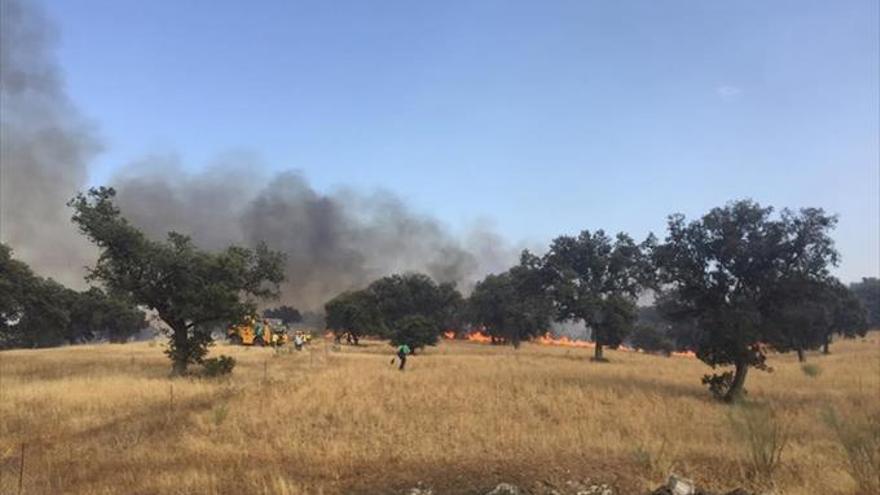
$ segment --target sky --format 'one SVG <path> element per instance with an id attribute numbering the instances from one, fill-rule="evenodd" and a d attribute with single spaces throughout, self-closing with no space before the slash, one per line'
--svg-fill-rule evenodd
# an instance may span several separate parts
<path id="1" fill-rule="evenodd" d="M 44 8 L 60 30 L 58 56 L 70 97 L 93 124 L 104 148 L 91 169 L 91 184 L 107 183 L 120 168 L 151 154 L 173 153 L 194 171 L 229 150 L 256 153 L 270 170 L 299 169 L 320 191 L 346 187 L 391 190 L 419 211 L 436 217 L 455 230 L 486 221 L 511 242 L 545 243 L 557 235 L 599 228 L 643 238 L 650 230 L 663 237 L 666 215 L 677 211 L 693 217 L 733 199 L 749 198 L 778 207 L 818 206 L 841 216 L 835 236 L 844 261 L 836 273 L 847 282 L 880 273 L 880 15 L 876 0 L 818 1 L 551 1 L 545 2 L 483 1 L 401 2 L 390 1 L 152 1 L 86 0 L 44 2 Z"/>

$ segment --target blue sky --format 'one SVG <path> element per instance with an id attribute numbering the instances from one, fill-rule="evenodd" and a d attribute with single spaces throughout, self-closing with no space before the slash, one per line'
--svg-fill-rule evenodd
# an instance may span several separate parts
<path id="1" fill-rule="evenodd" d="M 271 169 L 301 169 L 317 188 L 328 191 L 340 186 L 393 190 L 416 208 L 458 229 L 486 218 L 508 239 L 543 243 L 558 234 L 598 228 L 644 236 L 650 229 L 662 235 L 666 214 L 679 211 L 692 217 L 734 198 L 749 197 L 774 206 L 821 206 L 842 216 L 836 235 L 844 260 L 838 275 L 848 281 L 880 272 L 880 134 L 878 1 L 686 1 L 458 2 L 364 1 L 268 2 L 83 0 L 47 2 L 44 7 L 60 28 L 59 56 L 71 98 L 94 123 L 106 147 L 93 168 L 92 183 L 106 182 L 119 167 L 152 153 L 176 153 L 195 170 L 229 149 L 255 151 Z"/>

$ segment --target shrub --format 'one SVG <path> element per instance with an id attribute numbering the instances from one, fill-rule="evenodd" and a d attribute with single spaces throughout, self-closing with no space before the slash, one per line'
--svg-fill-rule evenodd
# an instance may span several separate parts
<path id="1" fill-rule="evenodd" d="M 808 376 L 812 378 L 818 377 L 821 374 L 822 370 L 819 365 L 810 363 L 804 364 L 801 368 L 803 373 Z"/>
<path id="2" fill-rule="evenodd" d="M 222 355 L 216 358 L 203 359 L 202 363 L 204 371 L 204 375 L 210 377 L 216 377 L 231 374 L 236 364 L 235 359 L 230 356 Z"/>
<path id="3" fill-rule="evenodd" d="M 789 441 L 790 436 L 788 428 L 784 422 L 780 421 L 776 412 L 766 404 L 752 403 L 741 403 L 732 410 L 729 417 L 735 434 L 745 445 L 747 453 L 747 459 L 750 466 L 752 475 L 762 481 L 771 481 L 773 474 L 782 462 L 782 455 Z"/>
<path id="4" fill-rule="evenodd" d="M 847 457 L 850 475 L 855 479 L 861 489 L 860 493 L 880 493 L 880 412 L 876 412 L 866 417 L 841 420 L 834 409 L 830 408 L 824 412 L 824 419 L 834 432 Z"/>
<path id="5" fill-rule="evenodd" d="M 724 398 L 731 387 L 733 382 L 734 374 L 730 370 L 719 374 L 704 375 L 702 379 L 702 383 L 707 386 L 714 397 L 720 400 Z M 745 394 L 745 390 L 743 390 L 743 394 Z"/>

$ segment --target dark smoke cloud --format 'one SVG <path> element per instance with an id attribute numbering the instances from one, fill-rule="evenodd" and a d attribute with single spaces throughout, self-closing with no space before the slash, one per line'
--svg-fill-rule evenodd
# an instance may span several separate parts
<path id="1" fill-rule="evenodd" d="M 17 257 L 30 264 L 41 274 L 54 277 L 67 284 L 83 286 L 83 266 L 94 260 L 94 251 L 75 230 L 70 221 L 70 213 L 65 204 L 87 180 L 87 163 L 99 149 L 92 130 L 71 103 L 64 92 L 62 77 L 52 56 L 57 34 L 38 9 L 16 0 L 0 0 L 0 240 L 12 246 Z"/>
<path id="2" fill-rule="evenodd" d="M 231 243 L 252 246 L 261 241 L 287 254 L 287 282 L 283 289 L 283 302 L 305 308 L 318 308 L 328 299 L 343 290 L 362 287 L 377 277 L 396 272 L 422 271 L 442 282 L 456 282 L 465 291 L 484 273 L 504 270 L 518 255 L 485 225 L 472 228 L 465 236 L 455 237 L 441 223 L 428 216 L 417 214 L 392 193 L 341 190 L 326 194 L 315 190 L 301 174 L 290 172 L 268 174 L 255 156 L 243 152 L 221 156 L 200 173 L 189 174 L 176 156 L 150 156 L 126 166 L 113 182 L 119 190 L 118 200 L 125 216 L 155 239 L 164 239 L 170 230 L 188 234 L 204 249 L 219 250 Z M 17 257 L 32 265 L 38 272 L 72 286 L 82 286 L 83 267 L 94 262 L 95 250 L 74 230 L 66 202 L 87 184 L 89 162 L 99 150 L 95 135 L 65 94 L 62 77 L 52 56 L 57 34 L 38 9 L 17 0 L 0 0 L 2 26 L 0 44 L 0 150 L 2 157 L 0 183 L 0 240 L 13 246 Z"/>
<path id="3" fill-rule="evenodd" d="M 232 243 L 248 245 L 264 242 L 287 255 L 287 281 L 283 289 L 283 302 L 306 308 L 317 308 L 340 291 L 364 286 L 377 277 L 395 272 L 422 271 L 442 282 L 455 282 L 465 291 L 484 273 L 506 268 L 516 257 L 516 251 L 505 247 L 497 236 L 484 227 L 474 227 L 462 240 L 451 234 L 442 224 L 427 216 L 417 214 L 392 193 L 382 191 L 365 194 L 348 189 L 326 194 L 316 191 L 300 173 L 282 172 L 267 177 L 251 156 L 227 155 L 198 174 L 186 174 L 175 157 L 154 157 L 127 168 L 129 172 L 115 180 L 120 207 L 124 215 L 154 238 L 162 238 L 171 230 L 190 235 L 199 245 L 209 249 L 218 249 Z"/>

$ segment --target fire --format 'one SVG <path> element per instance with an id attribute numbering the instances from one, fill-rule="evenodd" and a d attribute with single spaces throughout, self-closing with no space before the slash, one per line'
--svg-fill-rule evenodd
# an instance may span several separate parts
<path id="1" fill-rule="evenodd" d="M 550 332 L 546 332 L 545 334 L 533 340 L 533 342 L 544 345 L 548 345 L 568 347 L 587 348 L 595 348 L 595 344 L 592 342 L 580 340 L 575 340 L 565 336 L 554 338 Z"/>
<path id="2" fill-rule="evenodd" d="M 595 348 L 595 343 L 590 341 L 578 340 L 566 336 L 554 337 L 549 331 L 544 334 L 532 340 L 533 343 L 544 345 L 566 347 L 591 349 Z M 463 340 L 480 343 L 491 343 L 492 339 L 489 335 L 480 330 L 476 330 L 464 335 Z M 696 358 L 696 354 L 692 351 L 681 351 L 679 352 L 673 352 L 669 355 L 676 357 Z M 635 352 L 644 353 L 643 350 L 625 346 L 619 346 L 616 350 L 624 352 Z M 443 338 L 451 340 L 456 338 L 456 332 L 451 329 L 443 333 Z"/>
<path id="3" fill-rule="evenodd" d="M 481 331 L 476 331 L 470 333 L 466 335 L 466 340 L 474 342 L 485 343 L 489 343 L 493 340 L 490 336 L 486 334 Z"/>
<path id="4" fill-rule="evenodd" d="M 489 335 L 480 330 L 474 330 L 464 335 L 462 339 L 467 341 L 481 343 L 491 343 L 492 339 Z M 448 330 L 443 333 L 443 336 L 445 339 L 452 340 L 456 339 L 457 333 L 453 330 Z"/>

